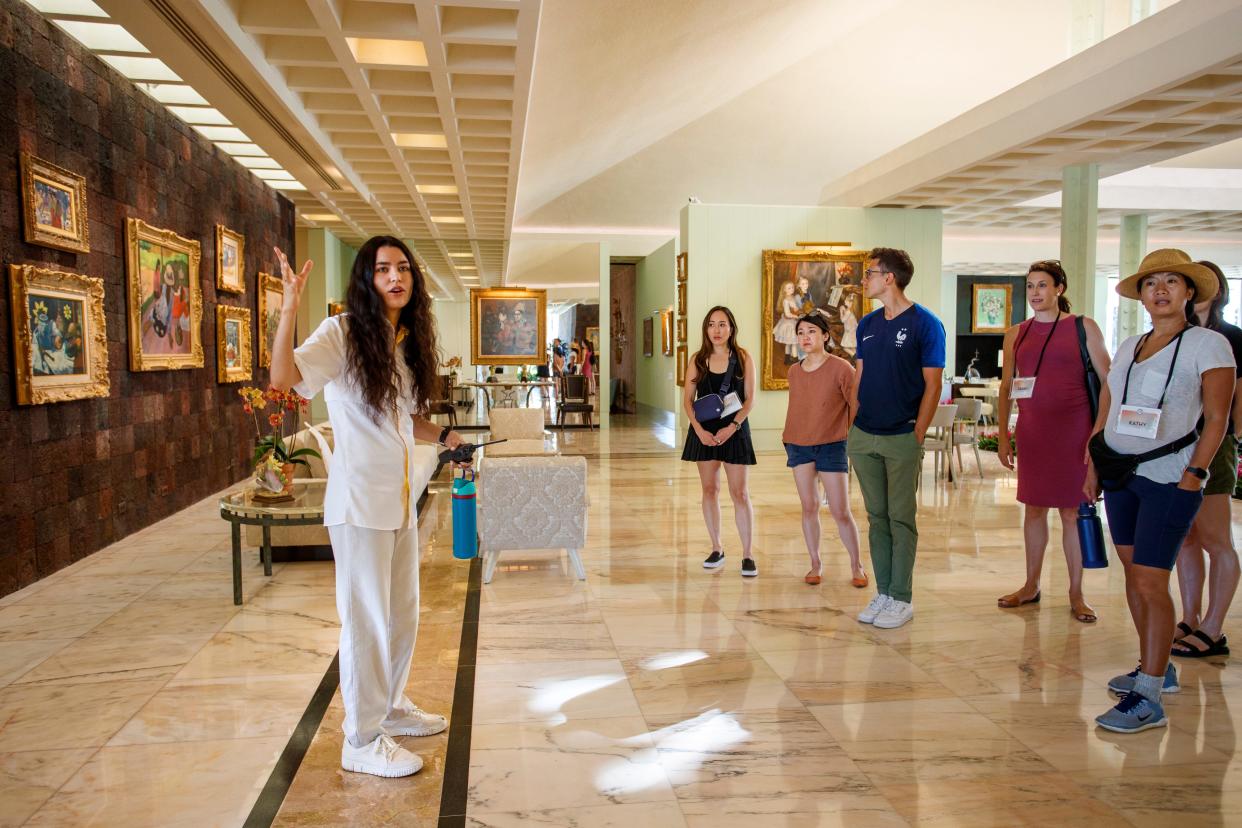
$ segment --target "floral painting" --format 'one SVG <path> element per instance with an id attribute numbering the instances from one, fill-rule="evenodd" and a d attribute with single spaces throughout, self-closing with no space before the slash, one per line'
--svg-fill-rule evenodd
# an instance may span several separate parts
<path id="1" fill-rule="evenodd" d="M 1009 327 L 1012 310 L 1012 285 L 988 284 L 973 284 L 972 289 L 972 333 L 1003 333 Z"/>

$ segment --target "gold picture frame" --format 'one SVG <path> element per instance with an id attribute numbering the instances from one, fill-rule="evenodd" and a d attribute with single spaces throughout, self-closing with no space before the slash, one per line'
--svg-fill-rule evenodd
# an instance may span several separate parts
<path id="1" fill-rule="evenodd" d="M 77 253 L 90 252 L 86 178 L 26 152 L 21 152 L 20 159 L 25 242 Z"/>
<path id="2" fill-rule="evenodd" d="M 251 380 L 253 371 L 253 356 L 250 309 L 221 304 L 216 307 L 217 367 L 217 379 L 219 384 Z"/>
<path id="3" fill-rule="evenodd" d="M 687 286 L 686 282 L 677 283 L 677 314 L 683 317 L 687 315 Z"/>
<path id="4" fill-rule="evenodd" d="M 109 396 L 110 388 L 103 279 L 28 265 L 9 265 L 10 293 L 16 399 L 20 405 L 35 405 Z"/>
<path id="5" fill-rule="evenodd" d="M 274 338 L 280 321 L 283 302 L 283 283 L 280 278 L 261 271 L 258 275 L 258 341 L 259 364 L 261 368 L 271 368 L 271 352 L 274 342 Z"/>
<path id="6" fill-rule="evenodd" d="M 1012 284 L 979 284 L 972 284 L 971 321 L 971 333 L 1002 334 L 1008 329 L 1012 315 Z"/>
<path id="7" fill-rule="evenodd" d="M 546 289 L 529 290 L 524 288 L 477 288 L 470 291 L 470 319 L 472 363 L 478 365 L 521 365 L 538 364 L 545 361 L 546 330 Z"/>
<path id="8" fill-rule="evenodd" d="M 587 326 L 585 329 L 585 336 L 587 340 L 591 345 L 592 353 L 598 355 L 600 352 L 600 335 L 598 326 Z"/>
<path id="9" fill-rule="evenodd" d="M 330 301 L 328 304 L 328 317 L 335 316 L 345 312 L 346 308 L 346 303 L 343 301 Z"/>
<path id="10" fill-rule="evenodd" d="M 678 344 L 686 344 L 687 340 L 687 332 L 688 325 L 686 316 L 682 316 L 677 319 L 676 325 L 677 327 L 677 335 L 676 339 Z"/>
<path id="11" fill-rule="evenodd" d="M 661 327 L 661 350 L 662 354 L 667 356 L 673 354 L 674 347 L 673 338 L 673 315 L 671 310 L 665 310 L 660 312 Z"/>
<path id="12" fill-rule="evenodd" d="M 200 275 L 201 251 L 199 242 L 181 237 L 172 231 L 151 226 L 139 219 L 127 218 L 126 235 L 129 353 L 130 369 L 134 371 L 173 370 L 204 367 L 204 354 L 201 336 L 203 305 Z"/>
<path id="13" fill-rule="evenodd" d="M 794 250 L 764 250 L 762 256 L 761 303 L 761 390 L 788 390 L 788 368 L 800 359 L 796 336 L 796 319 L 815 312 L 829 325 L 828 352 L 853 362 L 857 346 L 856 329 L 867 308 L 861 287 L 868 251 L 850 249 L 834 251 L 798 249 Z"/>
<path id="14" fill-rule="evenodd" d="M 688 255 L 685 251 L 676 255 L 676 283 L 685 283 L 688 279 Z"/>
<path id="15" fill-rule="evenodd" d="M 216 285 L 217 289 L 233 293 L 245 294 L 244 246 L 245 240 L 244 236 L 221 225 L 216 225 Z"/>
<path id="16" fill-rule="evenodd" d="M 688 350 L 687 345 L 683 344 L 676 347 L 676 383 L 678 387 L 683 387 L 685 383 L 687 370 Z"/>

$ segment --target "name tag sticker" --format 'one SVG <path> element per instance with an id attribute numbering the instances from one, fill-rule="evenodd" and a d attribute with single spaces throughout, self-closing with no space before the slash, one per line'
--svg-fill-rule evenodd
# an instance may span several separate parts
<path id="1" fill-rule="evenodd" d="M 1152 439 L 1156 439 L 1161 413 L 1160 409 L 1124 404 L 1120 406 L 1116 428 L 1118 434 Z"/>
<path id="2" fill-rule="evenodd" d="M 1011 388 L 1009 396 L 1010 400 L 1027 399 L 1032 397 L 1036 381 L 1036 377 L 1013 377 L 1011 384 Z"/>

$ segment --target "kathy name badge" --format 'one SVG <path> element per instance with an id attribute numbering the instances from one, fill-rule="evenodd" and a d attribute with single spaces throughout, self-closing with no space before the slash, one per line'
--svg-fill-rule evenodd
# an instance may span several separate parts
<path id="1" fill-rule="evenodd" d="M 1037 377 L 1014 377 L 1011 382 L 1011 387 L 1009 397 L 1012 400 L 1027 399 L 1032 397 Z"/>
<path id="2" fill-rule="evenodd" d="M 1117 434 L 1132 436 L 1150 439 L 1156 439 L 1161 413 L 1161 409 L 1124 404 L 1120 406 L 1116 427 Z"/>

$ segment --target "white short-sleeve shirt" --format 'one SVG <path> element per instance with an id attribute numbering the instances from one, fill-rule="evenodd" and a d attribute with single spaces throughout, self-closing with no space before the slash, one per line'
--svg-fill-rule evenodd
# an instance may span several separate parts
<path id="1" fill-rule="evenodd" d="M 1130 337 L 1119 347 L 1108 376 L 1111 403 L 1104 431 L 1106 443 L 1115 451 L 1128 454 L 1139 454 L 1172 442 L 1193 430 L 1202 414 L 1202 374 L 1211 369 L 1235 366 L 1232 350 L 1226 338 L 1215 331 L 1197 326 L 1185 330 L 1167 393 L 1163 392 L 1176 346 L 1173 342 L 1140 363 L 1134 364 L 1135 349 L 1141 336 Z M 1156 439 L 1117 434 L 1116 427 L 1126 381 L 1126 375 L 1132 364 L 1126 404 L 1154 408 L 1166 393 Z M 1198 442 L 1175 453 L 1140 464 L 1136 473 L 1158 483 L 1179 483 Z"/>
<path id="2" fill-rule="evenodd" d="M 415 410 L 412 377 L 403 360 L 396 361 L 403 393 L 398 398 L 398 410 L 375 422 L 347 368 L 347 313 L 325 319 L 304 343 L 294 350 L 294 359 L 303 380 L 293 389 L 309 399 L 322 390 L 334 436 L 332 467 L 325 493 L 324 526 L 347 524 L 377 530 L 397 530 L 414 524 L 415 511 L 410 501 L 411 454 L 415 444 L 412 416 Z"/>

